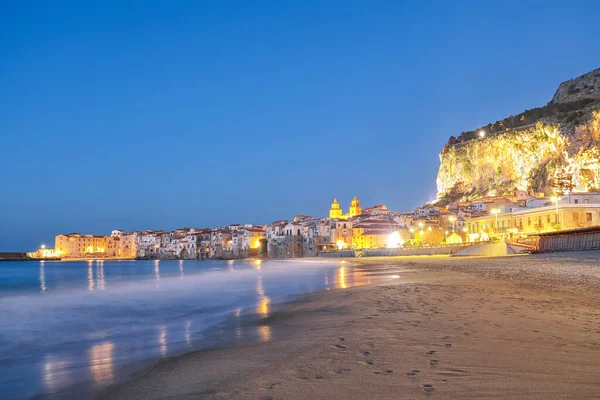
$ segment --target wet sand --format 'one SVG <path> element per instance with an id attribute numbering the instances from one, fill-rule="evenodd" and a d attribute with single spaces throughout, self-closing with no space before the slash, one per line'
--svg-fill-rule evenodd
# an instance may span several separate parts
<path id="1" fill-rule="evenodd" d="M 124 399 L 204 398 L 209 399 L 365 399 L 440 398 L 469 399 L 492 398 L 565 399 L 600 398 L 600 251 L 545 256 L 486 258 L 415 257 L 347 260 L 361 266 L 356 273 L 396 275 L 395 279 L 380 284 L 316 293 L 284 306 L 259 323 L 270 327 L 272 340 L 266 342 L 200 351 L 161 361 L 129 382 L 111 387 L 99 394 L 99 398 Z"/>

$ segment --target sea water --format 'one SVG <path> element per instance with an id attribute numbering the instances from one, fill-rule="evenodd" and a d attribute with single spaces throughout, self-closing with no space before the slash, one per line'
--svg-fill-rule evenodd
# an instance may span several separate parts
<path id="1" fill-rule="evenodd" d="M 228 319 L 250 314 L 266 318 L 272 311 L 273 305 L 287 301 L 293 296 L 314 291 L 350 287 L 371 282 L 374 278 L 347 263 L 338 261 L 266 261 L 256 260 L 234 261 L 132 261 L 0 262 L 0 391 L 2 398 L 19 399 L 35 396 L 68 397 L 69 388 L 81 387 L 90 392 L 123 378 L 123 372 L 134 366 L 208 345 L 205 334 Z M 267 325 L 252 324 L 235 330 L 232 335 L 259 341 L 271 341 L 271 328 Z M 209 344 L 219 344 L 219 337 L 213 336 Z"/>

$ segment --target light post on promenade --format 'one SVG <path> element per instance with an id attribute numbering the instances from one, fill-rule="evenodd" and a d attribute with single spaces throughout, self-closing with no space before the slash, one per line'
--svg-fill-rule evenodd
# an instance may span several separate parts
<path id="1" fill-rule="evenodd" d="M 452 231 L 455 232 L 455 222 L 457 218 L 453 216 L 450 216 L 448 220 L 452 222 Z"/>
<path id="2" fill-rule="evenodd" d="M 555 224 L 558 225 L 559 223 L 558 206 L 558 202 L 560 198 L 561 197 L 554 196 L 551 198 L 554 203 L 555 203 Z"/>

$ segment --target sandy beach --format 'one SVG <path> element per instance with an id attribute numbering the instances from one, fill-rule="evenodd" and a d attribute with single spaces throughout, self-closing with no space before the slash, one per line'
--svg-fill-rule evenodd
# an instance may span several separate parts
<path id="1" fill-rule="evenodd" d="M 102 399 L 143 399 L 188 398 L 224 399 L 406 399 L 423 398 L 475 399 L 486 398 L 513 399 L 565 399 L 600 398 L 600 251 L 550 255 L 480 258 L 420 257 L 345 260 L 361 266 L 353 273 L 369 275 L 389 275 L 395 278 L 383 283 L 311 294 L 284 306 L 258 323 L 271 331 L 271 341 L 204 350 L 162 360 L 152 367 L 136 375 L 131 381 L 110 387 L 97 396 Z"/>

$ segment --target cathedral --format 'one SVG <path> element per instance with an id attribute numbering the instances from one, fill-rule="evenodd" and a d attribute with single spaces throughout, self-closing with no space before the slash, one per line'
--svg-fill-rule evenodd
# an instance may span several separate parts
<path id="1" fill-rule="evenodd" d="M 352 199 L 348 214 L 344 214 L 337 199 L 334 199 L 334 201 L 331 205 L 329 216 L 332 219 L 348 219 L 362 214 L 362 209 L 360 205 L 360 201 L 359 201 L 356 196 Z"/>

